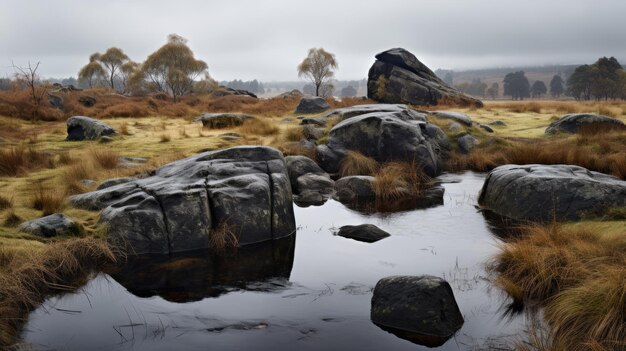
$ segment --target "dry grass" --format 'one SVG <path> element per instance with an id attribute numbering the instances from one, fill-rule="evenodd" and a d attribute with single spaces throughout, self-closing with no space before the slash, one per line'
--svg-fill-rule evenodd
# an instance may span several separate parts
<path id="1" fill-rule="evenodd" d="M 237 128 L 238 132 L 243 135 L 256 135 L 267 136 L 274 135 L 278 134 L 280 130 L 275 124 L 270 121 L 263 119 L 259 118 L 256 118 L 245 121 L 241 126 Z"/>
<path id="2" fill-rule="evenodd" d="M 342 160 L 340 164 L 339 172 L 342 177 L 354 175 L 373 175 L 377 173 L 380 168 L 380 164 L 372 158 L 368 157 L 357 151 L 347 151 L 345 156 Z"/>
<path id="3" fill-rule="evenodd" d="M 424 174 L 419 166 L 413 163 L 401 162 L 390 162 L 382 165 L 375 175 L 376 180 L 374 189 L 376 196 L 377 202 L 383 204 L 406 198 L 417 198 L 422 195 L 424 190 L 431 186 L 431 178 Z"/>
<path id="4" fill-rule="evenodd" d="M 591 345 L 596 345 L 608 350 L 617 350 L 626 346 L 626 327 L 624 323 L 626 314 L 626 236 L 622 225 L 616 231 L 602 232 L 591 225 L 580 227 L 567 227 L 556 224 L 545 226 L 534 225 L 521 228 L 522 236 L 508 243 L 501 244 L 501 251 L 489 265 L 489 269 L 495 276 L 495 282 L 514 297 L 544 307 L 545 318 L 550 328 L 550 342 L 568 350 L 592 350 Z"/>
<path id="5" fill-rule="evenodd" d="M 302 127 L 298 126 L 293 126 L 286 128 L 283 132 L 282 136 L 285 141 L 290 142 L 297 142 L 303 139 L 304 139 L 304 131 Z"/>
<path id="6" fill-rule="evenodd" d="M 217 252 L 221 252 L 227 249 L 232 248 L 237 248 L 239 245 L 239 239 L 234 227 L 227 222 L 229 221 L 225 221 L 211 231 L 209 241 L 210 247 Z"/>
<path id="7" fill-rule="evenodd" d="M 87 155 L 93 163 L 104 169 L 113 169 L 117 167 L 119 162 L 119 154 L 115 151 L 109 148 L 101 146 L 91 146 L 87 151 Z"/>
<path id="8" fill-rule="evenodd" d="M 21 217 L 17 215 L 13 209 L 7 214 L 3 223 L 4 228 L 5 227 L 9 227 L 10 228 L 15 227 L 22 223 L 24 221 Z"/>
<path id="9" fill-rule="evenodd" d="M 26 321 L 29 314 L 51 294 L 73 290 L 84 283 L 84 279 L 91 270 L 116 260 L 115 256 L 104 241 L 91 238 L 68 240 L 51 244 L 42 250 L 30 251 L 28 255 L 15 256 L 5 251 L 0 256 L 7 264 L 7 269 L 0 273 L 0 347 L 5 347 L 11 345 L 19 334 L 21 327 Z"/>
<path id="10" fill-rule="evenodd" d="M 77 194 L 86 192 L 90 188 L 81 183 L 82 180 L 94 180 L 96 173 L 96 171 L 92 163 L 88 162 L 81 162 L 72 165 L 66 168 L 63 173 L 63 183 L 65 183 L 66 193 L 69 194 Z"/>
<path id="11" fill-rule="evenodd" d="M 305 156 L 313 160 L 317 160 L 317 152 L 315 148 L 306 147 L 299 142 L 285 142 L 277 148 L 286 156 L 299 156 L 297 155 Z"/>
<path id="12" fill-rule="evenodd" d="M 162 133 L 164 134 L 160 134 L 159 138 L 159 142 L 164 143 L 170 142 L 171 140 L 171 135 L 167 133 Z"/>
<path id="13" fill-rule="evenodd" d="M 0 211 L 13 208 L 13 199 L 8 198 L 2 195 L 0 195 Z"/>
<path id="14" fill-rule="evenodd" d="M 65 193 L 55 189 L 50 189 L 49 187 L 45 187 L 43 184 L 39 183 L 33 195 L 31 203 L 33 209 L 42 211 L 44 217 L 45 216 L 59 212 L 65 207 Z"/>
<path id="15" fill-rule="evenodd" d="M 0 176 L 22 176 L 33 170 L 44 168 L 54 168 L 55 166 L 54 157 L 49 153 L 43 152 L 36 149 L 32 146 L 18 145 L 19 146 L 10 147 L 0 150 Z"/>
<path id="16" fill-rule="evenodd" d="M 129 130 L 129 128 L 128 123 L 122 123 L 119 128 L 119 132 L 123 135 L 130 136 L 128 135 L 132 135 Z"/>

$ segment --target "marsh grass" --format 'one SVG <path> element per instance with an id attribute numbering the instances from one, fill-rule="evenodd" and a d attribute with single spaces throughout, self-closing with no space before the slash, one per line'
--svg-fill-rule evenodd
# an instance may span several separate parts
<path id="1" fill-rule="evenodd" d="M 280 129 L 271 121 L 259 118 L 253 118 L 255 119 L 246 120 L 242 125 L 237 128 L 238 132 L 243 135 L 255 135 L 266 136 L 275 135 L 279 133 Z"/>
<path id="2" fill-rule="evenodd" d="M 516 299 L 521 299 L 528 304 L 544 307 L 545 320 L 550 328 L 550 343 L 564 350 L 595 350 L 592 345 L 608 350 L 617 350 L 625 346 L 626 334 L 625 317 L 626 307 L 626 240 L 623 230 L 604 232 L 598 230 L 593 226 L 573 227 L 554 223 L 546 226 L 530 225 L 520 229 L 521 237 L 500 245 L 500 251 L 488 265 L 488 269 L 495 277 L 494 282 Z"/>
<path id="3" fill-rule="evenodd" d="M 357 151 L 350 150 L 346 152 L 346 154 L 340 163 L 339 172 L 342 177 L 356 175 L 374 175 L 380 170 L 380 165 L 377 161 L 370 157 L 368 157 Z"/>
<path id="4" fill-rule="evenodd" d="M 426 189 L 430 187 L 431 183 L 431 178 L 426 175 L 417 164 L 405 162 L 389 162 L 382 165 L 375 175 L 375 182 L 374 191 L 376 195 L 376 199 L 378 203 L 383 204 L 406 198 L 417 198 L 421 196 Z"/>

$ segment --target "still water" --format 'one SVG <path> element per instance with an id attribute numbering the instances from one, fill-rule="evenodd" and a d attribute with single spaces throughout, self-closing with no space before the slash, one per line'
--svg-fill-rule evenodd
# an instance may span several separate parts
<path id="1" fill-rule="evenodd" d="M 462 328 L 437 350 L 476 350 L 503 347 L 522 333 L 525 317 L 507 314 L 508 299 L 486 279 L 484 264 L 497 250 L 498 237 L 493 233 L 486 219 L 475 207 L 477 195 L 484 179 L 484 174 L 468 172 L 440 176 L 445 189 L 444 204 L 436 207 L 381 215 L 355 212 L 332 200 L 319 207 L 295 208 L 298 231 L 295 237 L 277 242 L 242 248 L 235 253 L 219 256 L 204 254 L 189 255 L 173 260 L 138 259 L 94 276 L 78 291 L 49 299 L 31 315 L 22 335 L 22 340 L 38 350 L 323 350 L 433 350 L 398 337 L 381 329 L 370 321 L 370 305 L 373 287 L 379 279 L 393 275 L 434 275 L 446 279 L 451 285 L 465 322 Z M 340 226 L 371 223 L 390 233 L 390 237 L 374 243 L 365 243 L 333 235 Z"/>

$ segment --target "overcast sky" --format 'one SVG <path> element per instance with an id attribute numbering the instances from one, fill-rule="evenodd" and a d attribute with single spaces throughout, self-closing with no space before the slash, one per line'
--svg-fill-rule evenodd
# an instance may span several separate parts
<path id="1" fill-rule="evenodd" d="M 497 0 L 409 0 L 403 1 L 387 0 L 367 1 L 313 0 L 307 1 L 285 0 L 200 0 L 196 1 L 176 0 L 0 0 L 0 76 L 12 75 L 11 61 L 20 66 L 30 61 L 41 61 L 40 72 L 47 77 L 74 77 L 93 52 L 103 51 L 112 46 L 121 47 L 134 61 L 142 61 L 164 43 L 169 33 L 176 33 L 188 39 L 188 44 L 198 57 L 208 63 L 210 74 L 218 80 L 244 79 L 277 80 L 297 80 L 296 67 L 311 47 L 322 47 L 336 54 L 339 65 L 337 79 L 358 79 L 366 77 L 376 53 L 392 47 L 405 47 L 431 68 L 460 69 L 553 64 L 591 63 L 601 56 L 614 56 L 626 62 L 626 1 L 622 0 L 531 0 L 519 1 Z"/>

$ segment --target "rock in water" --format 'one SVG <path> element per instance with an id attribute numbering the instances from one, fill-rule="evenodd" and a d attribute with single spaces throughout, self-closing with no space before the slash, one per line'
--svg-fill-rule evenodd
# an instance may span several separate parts
<path id="1" fill-rule="evenodd" d="M 330 108 L 330 105 L 326 101 L 326 100 L 320 97 L 303 97 L 300 101 L 294 113 L 300 113 L 311 114 L 323 112 Z"/>
<path id="2" fill-rule="evenodd" d="M 603 130 L 626 130 L 626 125 L 620 120 L 612 117 L 592 114 L 566 114 L 550 125 L 545 132 L 547 134 L 554 134 L 558 132 L 571 133 L 578 133 L 583 128 L 597 128 Z"/>
<path id="3" fill-rule="evenodd" d="M 350 225 L 342 226 L 339 230 L 336 235 L 364 242 L 371 243 L 378 241 L 390 236 L 390 234 L 386 232 L 374 225 L 370 224 L 363 224 L 354 226 Z"/>
<path id="4" fill-rule="evenodd" d="M 54 237 L 60 235 L 79 235 L 83 232 L 81 226 L 73 220 L 62 214 L 57 213 L 22 223 L 20 226 L 20 230 L 24 232 L 43 237 Z"/>
<path id="5" fill-rule="evenodd" d="M 303 156 L 287 156 L 285 159 L 293 192 L 295 196 L 294 200 L 299 206 L 320 205 L 326 202 L 332 196 L 334 189 L 334 182 L 327 173 L 318 166 L 314 161 L 307 157 Z"/>
<path id="6" fill-rule="evenodd" d="M 479 199 L 479 204 L 500 215 L 515 219 L 526 220 L 548 221 L 554 218 L 558 220 L 578 220 L 585 211 L 600 211 L 608 208 L 626 206 L 626 182 L 605 174 L 590 171 L 582 167 L 570 165 L 505 165 L 496 168 L 489 173 L 482 188 Z"/>
<path id="7" fill-rule="evenodd" d="M 402 48 L 394 48 L 378 54 L 375 62 L 368 72 L 368 97 L 380 102 L 422 105 L 436 105 L 441 101 L 457 104 L 463 106 L 473 106 L 482 107 L 483 105 L 481 101 L 468 96 L 448 86 L 440 79 L 426 66 L 419 61 L 414 55 Z"/>
<path id="8" fill-rule="evenodd" d="M 211 248 L 211 241 L 224 233 L 219 228 L 224 225 L 238 237 L 239 246 L 286 237 L 294 233 L 295 229 L 291 187 L 284 158 L 278 150 L 269 147 L 251 146 L 241 146 L 227 149 L 202 153 L 166 165 L 156 170 L 151 177 L 135 179 L 88 193 L 73 196 L 69 199 L 76 207 L 94 210 L 102 210 L 101 221 L 108 225 L 108 238 L 111 243 L 128 247 L 131 253 L 171 253 L 206 248 Z"/>
<path id="9" fill-rule="evenodd" d="M 69 118 L 67 121 L 67 140 L 70 141 L 95 140 L 104 136 L 110 136 L 116 134 L 115 130 L 107 124 L 98 120 L 89 117 L 81 116 L 75 116 Z"/>
<path id="10" fill-rule="evenodd" d="M 375 286 L 371 303 L 371 320 L 376 324 L 390 331 L 417 343 L 429 346 L 440 346 L 448 339 L 463 325 L 464 321 L 449 284 L 443 279 L 432 276 L 425 275 L 423 276 L 394 276 L 381 279 Z"/>

